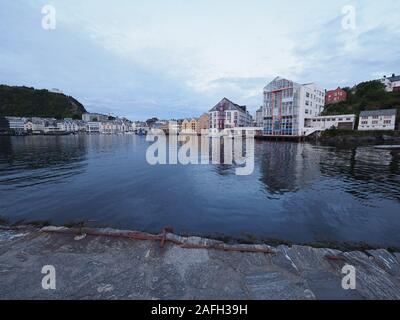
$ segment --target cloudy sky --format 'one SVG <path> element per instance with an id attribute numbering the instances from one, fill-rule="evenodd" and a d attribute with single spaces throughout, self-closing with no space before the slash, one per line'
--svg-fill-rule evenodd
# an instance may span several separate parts
<path id="1" fill-rule="evenodd" d="M 171 118 L 197 116 L 206 111 L 225 96 L 240 104 L 247 104 L 253 113 L 262 103 L 262 88 L 277 75 L 303 83 L 314 82 L 327 89 L 354 84 L 363 80 L 373 79 L 385 74 L 400 73 L 400 0 L 325 0 L 305 0 L 301 1 L 285 0 L 145 0 L 106 0 L 0 0 L 0 84 L 23 85 L 39 88 L 58 88 L 81 101 L 89 111 L 108 113 L 144 120 L 150 117 Z M 45 30 L 42 26 L 42 7 L 51 4 L 56 10 L 56 30 Z M 355 21 L 349 13 L 348 6 L 355 8 Z"/>

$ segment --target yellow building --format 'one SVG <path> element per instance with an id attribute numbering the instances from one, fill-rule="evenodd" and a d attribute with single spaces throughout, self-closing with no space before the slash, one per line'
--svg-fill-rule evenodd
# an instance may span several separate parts
<path id="1" fill-rule="evenodd" d="M 184 119 L 181 126 L 181 131 L 185 133 L 192 133 L 201 134 L 202 129 L 209 129 L 209 115 L 206 113 L 199 118 L 185 119 Z"/>
<path id="2" fill-rule="evenodd" d="M 184 119 L 184 121 L 182 123 L 182 131 L 188 133 L 197 131 L 196 130 L 196 128 L 197 120 L 193 118 L 194 119 Z"/>

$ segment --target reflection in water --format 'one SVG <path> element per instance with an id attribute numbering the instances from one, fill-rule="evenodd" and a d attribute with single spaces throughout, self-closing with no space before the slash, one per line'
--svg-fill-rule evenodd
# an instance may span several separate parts
<path id="1" fill-rule="evenodd" d="M 1 137 L 0 142 L 0 184 L 9 186 L 11 188 L 22 188 L 40 184 L 65 182 L 67 178 L 82 173 L 85 167 L 86 146 L 87 140 L 82 136 L 65 137 L 55 136 L 30 136 L 28 137 Z"/>
<path id="2" fill-rule="evenodd" d="M 261 180 L 265 185 L 269 194 L 283 194 L 287 192 L 294 192 L 306 186 L 320 176 L 319 166 L 320 154 L 314 150 L 313 146 L 308 144 L 291 143 L 283 142 L 277 142 L 265 143 L 261 142 L 257 146 L 256 152 L 258 161 L 261 169 Z"/>
<path id="3" fill-rule="evenodd" d="M 361 147 L 349 150 L 347 149 L 327 148 L 323 150 L 320 166 L 321 173 L 325 176 L 337 179 L 341 178 L 346 182 L 345 191 L 362 200 L 368 200 L 371 194 L 379 195 L 380 197 L 389 199 L 400 200 L 400 187 L 399 152 L 387 150 L 377 150 L 372 147 Z"/>
<path id="4" fill-rule="evenodd" d="M 386 246 L 400 246 L 400 159 L 399 152 L 375 149 L 371 147 L 343 148 L 284 142 L 256 142 L 254 147 L 255 161 L 255 172 L 248 176 L 238 176 L 234 173 L 239 164 L 167 165 L 150 166 L 146 160 L 146 150 L 152 144 L 139 136 L 78 135 L 61 137 L 0 137 L 0 216 L 13 221 L 22 219 L 35 220 L 50 220 L 54 223 L 64 223 L 86 219 L 95 220 L 101 225 L 158 232 L 165 226 L 173 226 L 176 232 L 200 235 L 220 235 L 242 238 L 245 233 L 267 239 L 275 238 L 302 243 L 316 241 L 361 242 Z M 220 156 L 223 163 L 227 147 L 223 142 L 217 149 L 213 149 L 211 144 L 205 149 L 198 148 L 199 162 L 211 162 L 213 157 Z M 169 146 L 176 153 L 181 146 L 180 142 Z M 235 153 L 246 155 L 244 146 Z"/>
<path id="5" fill-rule="evenodd" d="M 308 144 L 273 142 L 267 144 L 263 143 L 258 145 L 257 156 L 261 170 L 261 179 L 270 194 L 283 194 L 289 192 L 295 192 L 318 180 L 325 178 L 330 178 L 346 182 L 345 186 L 334 185 L 356 197 L 364 200 L 369 199 L 371 194 L 378 194 L 383 198 L 400 200 L 400 171 L 399 167 L 400 157 L 400 151 L 378 150 L 371 147 L 364 147 L 345 149 L 334 147 L 318 147 Z"/>

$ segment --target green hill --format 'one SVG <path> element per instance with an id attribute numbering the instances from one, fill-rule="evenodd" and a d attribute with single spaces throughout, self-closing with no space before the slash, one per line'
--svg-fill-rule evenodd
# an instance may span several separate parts
<path id="1" fill-rule="evenodd" d="M 0 85 L 0 116 L 6 116 L 47 117 L 60 119 L 65 118 L 81 119 L 82 113 L 86 112 L 84 106 L 74 98 L 60 93 L 54 93 L 47 90 L 37 90 L 33 88 L 23 87 L 13 87 L 4 85 Z"/>
<path id="2" fill-rule="evenodd" d="M 348 97 L 347 101 L 329 105 L 325 107 L 324 115 L 349 114 L 355 114 L 359 117 L 360 112 L 363 111 L 385 109 L 391 109 L 393 108 L 398 110 L 397 117 L 397 123 L 400 123 L 400 92 L 386 92 L 384 84 L 377 80 L 360 83 L 352 89 L 348 88 L 342 88 L 348 92 Z"/>

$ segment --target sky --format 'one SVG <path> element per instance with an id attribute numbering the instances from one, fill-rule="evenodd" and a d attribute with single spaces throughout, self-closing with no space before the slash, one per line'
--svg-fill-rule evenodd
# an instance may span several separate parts
<path id="1" fill-rule="evenodd" d="M 276 0 L 148 0 L 144 1 L 128 0 L 0 0 L 0 84 L 21 85 L 38 88 L 57 88 L 81 101 L 89 111 L 128 117 L 132 120 L 145 120 L 151 117 L 170 119 L 200 116 L 225 97 L 241 105 L 247 105 L 252 114 L 261 105 L 263 88 L 278 75 L 302 83 L 315 82 L 324 89 L 333 89 L 339 86 L 351 86 L 362 81 L 375 79 L 385 75 L 400 74 L 400 1 L 396 0 L 324 0 Z M 44 5 L 51 5 L 55 10 L 55 29 L 44 29 L 41 22 L 47 16 L 41 12 Z"/>

